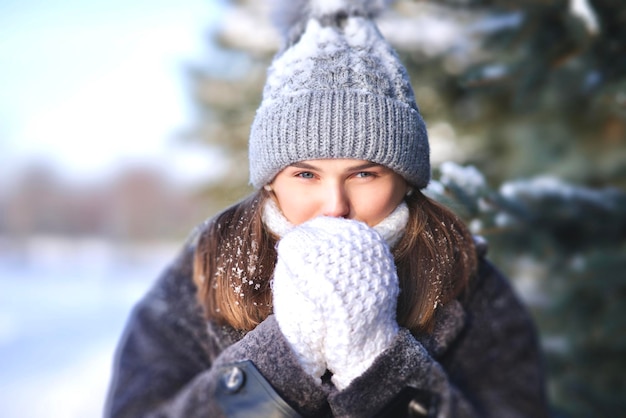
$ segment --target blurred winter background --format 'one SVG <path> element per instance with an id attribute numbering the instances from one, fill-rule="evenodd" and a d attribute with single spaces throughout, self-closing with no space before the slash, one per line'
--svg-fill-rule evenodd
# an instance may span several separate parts
<path id="1" fill-rule="evenodd" d="M 280 40 L 259 0 L 106 1 L 49 0 L 45 2 L 0 1 L 0 403 L 1 417 L 93 417 L 101 414 L 115 348 L 130 309 L 172 257 L 195 224 L 248 193 L 246 144 L 250 121 L 259 102 L 266 68 Z M 428 193 L 450 205 L 490 242 L 490 255 L 509 276 L 537 320 L 548 367 L 551 402 L 557 417 L 622 416 L 626 403 L 626 199 L 626 7 L 622 0 L 397 0 L 378 22 L 407 65 L 431 138 L 434 179 Z"/>
<path id="2" fill-rule="evenodd" d="M 131 307 L 176 251 L 192 227 L 210 213 L 196 194 L 197 187 L 220 171 L 221 163 L 211 151 L 185 140 L 192 126 L 194 108 L 187 86 L 185 66 L 210 59 L 209 31 L 221 15 L 220 5 L 207 0 L 110 1 L 81 1 L 69 0 L 23 1 L 3 0 L 0 6 L 0 417 L 100 417 L 110 373 L 113 351 Z"/>

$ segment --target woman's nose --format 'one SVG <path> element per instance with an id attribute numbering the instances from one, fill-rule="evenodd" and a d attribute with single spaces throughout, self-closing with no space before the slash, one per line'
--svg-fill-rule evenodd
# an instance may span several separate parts
<path id="1" fill-rule="evenodd" d="M 333 217 L 340 217 L 347 218 L 350 213 L 350 204 L 348 196 L 344 188 L 338 184 L 333 186 L 329 187 L 326 193 L 324 204 L 323 215 Z"/>

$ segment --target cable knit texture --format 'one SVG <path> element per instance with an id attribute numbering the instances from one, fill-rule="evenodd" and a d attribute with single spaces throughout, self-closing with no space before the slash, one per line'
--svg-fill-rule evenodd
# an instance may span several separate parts
<path id="1" fill-rule="evenodd" d="M 369 368 L 378 355 L 388 348 L 398 332 L 398 326 L 395 319 L 396 307 L 399 290 L 396 269 L 389 247 L 379 233 L 362 222 L 339 218 L 319 217 L 294 228 L 283 237 L 277 248 L 278 256 L 273 283 L 275 315 L 282 332 L 293 348 L 306 371 L 314 377 L 320 377 L 327 367 L 333 374 L 332 381 L 339 390 L 344 389 L 356 378 Z"/>

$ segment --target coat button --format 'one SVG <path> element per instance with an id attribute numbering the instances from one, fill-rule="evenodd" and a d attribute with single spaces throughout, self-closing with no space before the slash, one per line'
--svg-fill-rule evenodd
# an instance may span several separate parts
<path id="1" fill-rule="evenodd" d="M 427 417 L 431 416 L 427 407 L 416 400 L 412 399 L 408 404 L 409 414 L 410 417 Z"/>
<path id="2" fill-rule="evenodd" d="M 228 370 L 222 375 L 222 382 L 228 393 L 236 393 L 241 389 L 245 382 L 245 375 L 242 369 L 238 367 L 233 367 Z"/>

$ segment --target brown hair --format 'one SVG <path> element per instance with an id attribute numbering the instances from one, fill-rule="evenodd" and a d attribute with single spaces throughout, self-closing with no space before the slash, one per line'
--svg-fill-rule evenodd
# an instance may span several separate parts
<path id="1" fill-rule="evenodd" d="M 198 288 L 198 297 L 208 319 L 242 330 L 251 330 L 272 313 L 272 295 L 270 284 L 276 259 L 276 239 L 264 226 L 261 216 L 264 203 L 270 194 L 262 189 L 249 197 L 218 214 L 201 233 L 196 249 L 194 263 L 194 280 Z M 404 236 L 393 250 L 400 282 L 400 295 L 398 300 L 397 319 L 400 325 L 409 329 L 415 334 L 432 331 L 435 309 L 456 298 L 465 287 L 476 268 L 477 262 L 473 240 L 468 230 L 458 217 L 442 205 L 417 191 L 405 198 L 410 212 L 409 221 Z"/>

